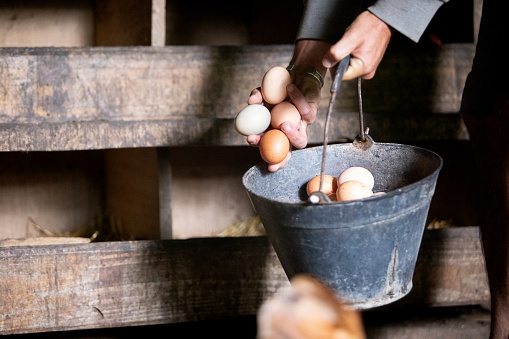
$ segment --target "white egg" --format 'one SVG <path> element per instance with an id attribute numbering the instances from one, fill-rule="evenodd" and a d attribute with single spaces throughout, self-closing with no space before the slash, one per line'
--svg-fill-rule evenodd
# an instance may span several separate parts
<path id="1" fill-rule="evenodd" d="M 253 104 L 249 105 L 240 111 L 235 118 L 235 122 L 234 123 L 236 131 L 240 134 L 246 136 L 250 135 L 259 134 L 265 131 L 269 127 L 271 120 L 271 115 L 269 110 L 264 106 L 260 104 Z"/>
<path id="2" fill-rule="evenodd" d="M 350 180 L 354 180 L 362 182 L 366 185 L 372 190 L 374 186 L 374 178 L 371 172 L 365 168 L 361 167 L 350 167 L 343 171 L 338 178 L 338 186 L 345 182 Z"/>

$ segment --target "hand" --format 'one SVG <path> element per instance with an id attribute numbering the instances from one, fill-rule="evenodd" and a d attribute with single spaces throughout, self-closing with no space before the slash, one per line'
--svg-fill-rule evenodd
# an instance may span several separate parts
<path id="1" fill-rule="evenodd" d="M 292 74 L 292 84 L 287 87 L 287 91 L 289 99 L 296 107 L 301 115 L 301 122 L 300 126 L 295 126 L 289 122 L 284 122 L 280 128 L 286 135 L 293 146 L 300 149 L 306 147 L 307 143 L 307 126 L 313 123 L 316 119 L 321 91 L 320 85 L 315 78 L 305 73 L 308 68 L 312 67 L 320 73 L 324 77 L 327 69 L 322 65 L 322 59 L 324 55 L 330 48 L 330 43 L 324 41 L 314 40 L 300 40 L 295 45 L 294 53 L 290 64 L 295 65 Z M 263 103 L 263 98 L 260 89 L 258 88 L 252 91 L 247 104 L 259 104 Z M 291 157 L 291 151 L 281 163 L 268 166 L 269 171 L 276 171 L 284 167 Z M 247 137 L 247 142 L 253 146 L 258 146 L 262 134 L 258 135 L 251 135 Z M 273 107 L 266 105 L 269 110 Z"/>
<path id="2" fill-rule="evenodd" d="M 287 92 L 290 100 L 296 107 L 301 115 L 301 122 L 300 126 L 295 126 L 289 122 L 284 122 L 281 127 L 282 131 L 287 135 L 291 144 L 297 148 L 304 148 L 307 144 L 307 137 L 306 130 L 307 126 L 315 121 L 316 117 L 318 104 L 320 99 L 320 87 L 316 80 L 308 75 L 300 74 L 294 75 L 294 82 L 287 87 Z M 253 90 L 248 100 L 248 104 L 259 104 L 263 103 L 262 92 L 258 88 Z M 247 137 L 247 142 L 253 146 L 257 146 L 261 135 L 251 135 Z M 269 105 L 264 103 L 270 111 L 273 105 Z"/>
<path id="3" fill-rule="evenodd" d="M 248 99 L 248 104 L 264 104 L 270 111 L 274 105 L 271 105 L 264 102 L 260 88 L 257 88 L 252 91 L 250 96 Z M 274 172 L 282 168 L 287 164 L 291 157 L 291 152 L 289 152 L 283 161 L 277 164 L 268 164 L 268 171 Z M 246 140 L 251 146 L 258 147 L 260 140 L 264 133 L 260 134 L 252 135 L 247 136 Z M 290 130 L 290 134 L 301 128 L 301 126 L 296 127 L 290 122 L 286 122 L 281 126 L 284 133 L 286 130 Z M 287 136 L 290 142 L 291 139 Z M 302 121 L 300 125 L 303 125 Z"/>
<path id="4" fill-rule="evenodd" d="M 358 77 L 365 79 L 371 79 L 375 74 L 376 70 L 384 55 L 392 34 L 390 27 L 384 22 L 367 10 L 359 15 L 347 29 L 341 39 L 334 45 L 330 49 L 323 59 L 323 65 L 328 68 L 332 67 L 337 68 L 337 62 L 351 54 L 350 65 L 343 76 L 343 80 L 349 80 Z"/>

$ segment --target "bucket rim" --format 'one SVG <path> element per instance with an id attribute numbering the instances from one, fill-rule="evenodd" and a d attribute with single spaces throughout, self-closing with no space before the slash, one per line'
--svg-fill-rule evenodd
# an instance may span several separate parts
<path id="1" fill-rule="evenodd" d="M 438 166 L 432 173 L 412 183 L 385 193 L 380 195 L 374 195 L 366 198 L 346 201 L 332 201 L 329 203 L 312 205 L 305 201 L 292 202 L 288 201 L 282 201 L 268 198 L 256 193 L 251 189 L 247 187 L 247 179 L 248 175 L 256 170 L 267 169 L 268 165 L 265 161 L 261 161 L 250 168 L 243 174 L 242 183 L 248 193 L 255 196 L 259 199 L 280 205 L 291 206 L 308 206 L 312 207 L 335 206 L 346 206 L 372 201 L 392 198 L 395 196 L 404 194 L 417 188 L 421 183 L 429 180 L 438 175 L 443 166 L 443 158 L 435 152 L 419 146 L 396 143 L 375 142 L 372 147 L 384 146 L 388 146 L 400 148 L 408 148 L 418 150 L 429 154 L 438 160 Z M 322 145 L 318 145 L 292 151 L 298 153 L 305 152 L 311 150 L 316 150 L 324 147 Z M 347 147 L 353 145 L 350 143 L 337 143 L 333 144 L 329 144 L 328 147 Z"/>

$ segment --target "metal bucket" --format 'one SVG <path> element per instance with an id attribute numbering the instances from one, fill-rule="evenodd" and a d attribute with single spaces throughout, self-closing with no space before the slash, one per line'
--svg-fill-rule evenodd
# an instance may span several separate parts
<path id="1" fill-rule="evenodd" d="M 329 284 L 341 299 L 355 309 L 367 309 L 391 303 L 408 294 L 412 287 L 412 278 L 429 208 L 442 162 L 441 156 L 422 148 L 400 144 L 376 143 L 365 150 L 349 143 L 328 145 L 325 173 L 337 176 L 349 166 L 362 166 L 371 171 L 375 180 L 374 192 L 383 191 L 387 193 L 356 201 L 334 202 L 314 205 L 307 202 L 306 185 L 311 178 L 321 173 L 322 146 L 293 151 L 290 162 L 283 169 L 273 173 L 268 171 L 266 163 L 261 163 L 249 169 L 243 176 L 243 184 L 289 279 L 297 274 L 304 273 L 314 276 Z"/>

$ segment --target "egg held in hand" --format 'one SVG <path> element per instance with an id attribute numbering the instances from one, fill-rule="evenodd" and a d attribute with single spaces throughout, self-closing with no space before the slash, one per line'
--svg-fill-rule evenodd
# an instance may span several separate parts
<path id="1" fill-rule="evenodd" d="M 245 136 L 258 134 L 262 133 L 269 127 L 271 120 L 271 115 L 269 110 L 264 106 L 260 104 L 253 104 L 249 105 L 240 111 L 235 118 L 234 125 L 236 131 L 240 134 Z"/>
<path id="2" fill-rule="evenodd" d="M 291 77 L 289 72 L 285 68 L 280 66 L 275 66 L 277 67 L 273 67 L 267 71 L 262 79 L 261 88 L 262 96 L 265 101 L 270 104 L 277 104 L 285 100 L 287 96 L 287 92 L 286 87 L 292 82 Z"/>
<path id="3" fill-rule="evenodd" d="M 279 129 L 282 123 L 288 121 L 292 123 L 296 128 L 300 128 L 301 116 L 297 108 L 291 103 L 287 101 L 284 101 L 274 106 L 270 112 L 271 116 L 271 127 Z"/>
<path id="4" fill-rule="evenodd" d="M 337 180 L 334 176 L 330 175 L 324 174 L 323 182 L 321 191 L 328 196 L 331 201 L 336 201 L 336 194 L 338 188 Z M 320 191 L 320 175 L 318 175 L 309 180 L 307 184 L 306 189 L 308 196 L 315 192 Z"/>
<path id="5" fill-rule="evenodd" d="M 370 171 L 363 167 L 349 167 L 340 174 L 338 178 L 338 186 L 347 181 L 354 180 L 362 182 L 372 190 L 374 186 L 374 177 Z"/>
<path id="6" fill-rule="evenodd" d="M 276 164 L 282 162 L 286 157 L 290 150 L 290 143 L 288 139 L 285 134 L 281 131 L 277 129 L 273 129 L 266 132 L 261 138 L 259 144 L 259 148 L 261 157 L 269 164 Z"/>
<path id="7" fill-rule="evenodd" d="M 367 198 L 373 195 L 372 189 L 362 182 L 355 180 L 348 180 L 339 185 L 336 195 L 338 201 L 347 201 L 360 199 Z"/>

